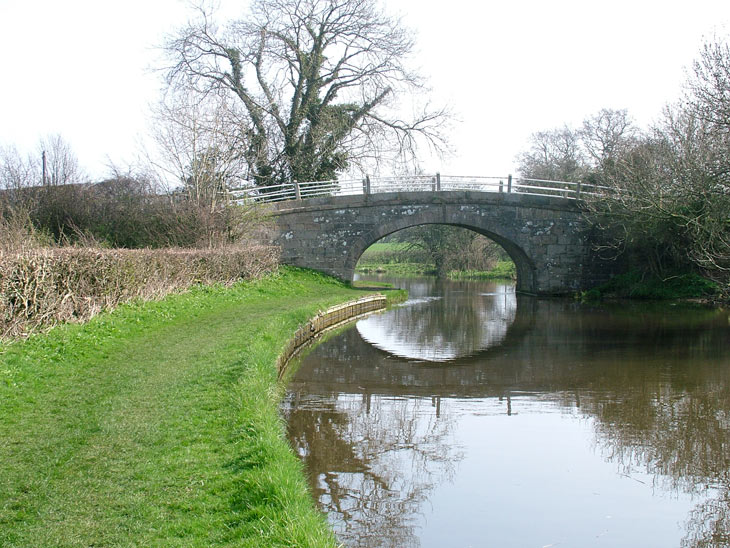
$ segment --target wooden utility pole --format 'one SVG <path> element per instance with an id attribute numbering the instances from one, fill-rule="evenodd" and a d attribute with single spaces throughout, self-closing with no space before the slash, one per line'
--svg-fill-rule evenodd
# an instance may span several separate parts
<path id="1" fill-rule="evenodd" d="M 47 186 L 48 182 L 47 173 L 47 163 L 46 152 L 44 149 L 42 152 L 42 182 L 43 186 Z"/>

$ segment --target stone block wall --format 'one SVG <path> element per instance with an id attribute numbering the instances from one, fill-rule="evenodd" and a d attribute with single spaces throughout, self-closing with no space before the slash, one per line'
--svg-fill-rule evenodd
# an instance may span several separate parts
<path id="1" fill-rule="evenodd" d="M 536 294 L 569 294 L 589 287 L 606 277 L 608 270 L 593 255 L 592 245 L 583 214 L 577 202 L 560 198 L 516 194 L 468 192 L 413 192 L 316 198 L 298 202 L 292 201 L 276 205 L 272 212 L 277 224 L 271 240 L 281 247 L 283 263 L 316 269 L 348 281 L 352 279 L 358 259 L 368 247 L 386 235 L 408 227 L 426 224 L 447 224 L 471 229 L 492 239 L 504 248 L 516 264 L 518 273 L 518 291 Z"/>

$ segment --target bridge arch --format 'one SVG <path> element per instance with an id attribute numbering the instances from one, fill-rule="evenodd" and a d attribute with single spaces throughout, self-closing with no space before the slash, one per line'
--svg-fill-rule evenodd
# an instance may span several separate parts
<path id="1" fill-rule="evenodd" d="M 528 293 L 535 293 L 535 268 L 534 263 L 520 246 L 502 235 L 487 229 L 467 224 L 448 222 L 436 222 L 432 220 L 423 220 L 424 213 L 403 219 L 397 219 L 374 226 L 372 230 L 364 233 L 353 241 L 345 263 L 346 270 L 350 273 L 347 280 L 352 281 L 357 263 L 362 255 L 372 244 L 389 235 L 408 228 L 433 224 L 454 226 L 473 231 L 486 237 L 501 246 L 510 257 L 516 266 L 517 274 L 516 289 L 521 292 Z"/>

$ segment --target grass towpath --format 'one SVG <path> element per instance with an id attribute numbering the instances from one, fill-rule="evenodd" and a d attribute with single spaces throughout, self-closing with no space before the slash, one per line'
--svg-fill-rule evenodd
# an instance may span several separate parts
<path id="1" fill-rule="evenodd" d="M 298 325 L 325 307 L 363 295 L 324 276 L 284 268 L 280 274 L 229 288 L 201 288 L 157 302 L 125 306 L 82 325 L 67 325 L 0 350 L 0 547 L 87 546 L 266 546 L 336 546 L 323 517 L 313 507 L 299 461 L 287 446 L 278 410 L 282 389 L 273 363 Z"/>

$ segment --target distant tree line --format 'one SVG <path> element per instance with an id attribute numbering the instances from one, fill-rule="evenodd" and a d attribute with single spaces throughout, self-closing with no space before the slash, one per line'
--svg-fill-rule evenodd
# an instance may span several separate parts
<path id="1" fill-rule="evenodd" d="M 38 153 L 24 157 L 13 147 L 0 148 L 0 219 L 19 225 L 27 224 L 56 244 L 100 245 L 106 247 L 140 248 L 147 247 L 209 247 L 236 241 L 249 226 L 250 211 L 239 208 L 223 207 L 218 194 L 201 195 L 196 185 L 185 179 L 174 191 L 168 191 L 154 173 L 112 170 L 110 176 L 99 182 L 92 183 L 79 167 L 77 159 L 67 142 L 60 135 L 41 140 Z"/>
<path id="2" fill-rule="evenodd" d="M 666 278 L 680 272 L 695 271 L 718 281 L 728 290 L 730 282 L 730 49 L 727 40 L 716 39 L 704 45 L 685 85 L 684 96 L 675 104 L 666 106 L 661 119 L 648 129 L 638 129 L 626 110 L 605 109 L 587 118 L 579 128 L 563 127 L 532 134 L 528 149 L 518 157 L 519 168 L 523 177 L 583 182 L 595 185 L 598 196 L 586 202 L 592 219 L 603 235 L 602 252 L 611 257 L 621 256 L 634 266 Z"/>

